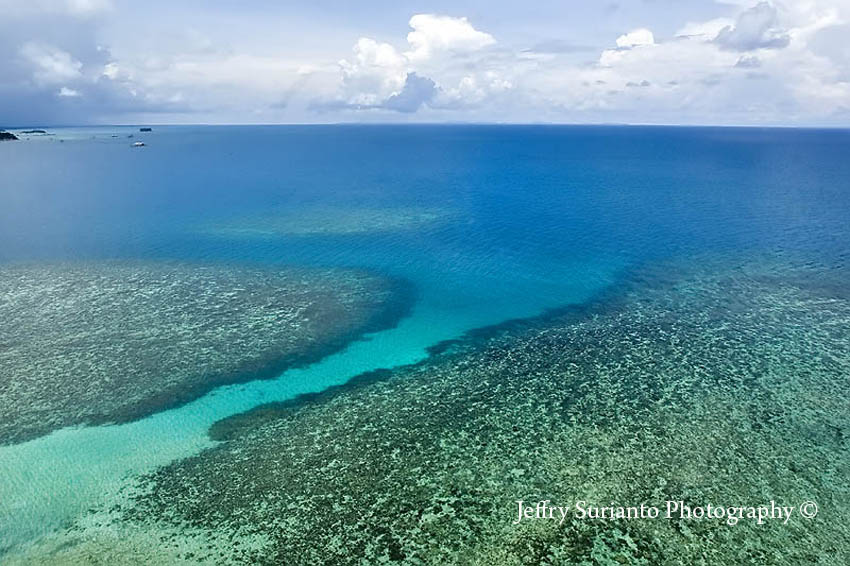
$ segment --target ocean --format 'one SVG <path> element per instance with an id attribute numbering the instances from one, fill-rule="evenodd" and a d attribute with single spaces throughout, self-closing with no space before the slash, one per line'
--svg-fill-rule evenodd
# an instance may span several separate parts
<path id="1" fill-rule="evenodd" d="M 268 291 L 255 273 L 297 269 L 324 273 L 363 273 L 404 288 L 380 311 L 380 322 L 351 321 L 361 332 L 299 363 L 255 367 L 251 349 L 270 331 L 259 327 L 234 354 L 251 360 L 220 370 L 215 386 L 196 388 L 123 416 L 74 407 L 74 398 L 60 400 L 67 417 L 25 435 L 0 441 L 0 554 L 59 552 L 63 545 L 37 546 L 66 529 L 81 529 L 92 509 L 111 509 L 140 477 L 155 478 L 175 492 L 166 473 L 199 454 L 221 455 L 209 427 L 270 403 L 311 406 L 334 402 L 345 412 L 347 395 L 369 407 L 349 380 L 376 370 L 392 370 L 391 384 L 411 372 L 447 372 L 441 357 L 467 355 L 481 363 L 482 352 L 517 332 L 512 324 L 569 326 L 571 318 L 612 316 L 599 304 L 664 304 L 671 297 L 701 298 L 686 307 L 668 306 L 682 321 L 693 315 L 720 319 L 752 309 L 753 317 L 790 296 L 773 291 L 771 303 L 739 280 L 779 282 L 834 302 L 794 300 L 816 310 L 850 300 L 850 131 L 825 129 L 602 126 L 408 125 L 156 126 L 144 133 L 137 127 L 45 128 L 49 133 L 0 143 L 0 278 L 16 274 L 0 306 L 22 320 L 36 319 L 81 285 L 101 285 L 116 272 L 110 266 L 144 266 L 113 285 L 134 296 L 133 281 L 172 280 L 174 296 L 192 302 L 184 282 L 193 268 L 219 270 L 187 288 L 203 293 L 209 284 L 259 289 L 201 311 L 206 314 L 178 331 L 199 333 Z M 833 324 L 818 342 L 817 310 L 810 321 L 799 311 L 758 322 L 765 341 L 786 351 L 809 335 L 813 360 L 830 356 L 835 378 L 824 391 L 846 392 L 850 327 Z M 144 313 L 114 320 L 108 336 L 86 343 L 86 348 L 118 348 L 117 340 L 145 340 L 131 324 L 167 324 Z M 23 337 L 18 324 L 0 327 L 0 358 L 19 354 Z M 35 348 L 74 350 L 79 320 Z M 50 295 L 34 283 L 58 276 L 42 266 L 77 266 Z M 179 362 L 152 364 L 153 372 L 192 371 L 191 340 Z M 26 411 L 26 393 L 12 392 L 22 370 L 0 376 L 0 387 Z M 437 560 L 436 550 L 401 545 L 386 556 Z M 348 280 L 343 306 L 370 290 L 371 280 Z M 522 496 L 535 491 L 528 485 L 500 504 L 509 525 Z M 620 336 L 600 360 L 639 351 L 637 345 Z M 831 412 L 840 436 L 850 431 L 846 403 L 838 403 Z M 731 359 L 724 388 L 757 362 Z M 673 367 L 695 367 L 686 350 L 666 353 Z M 267 538 L 237 561 L 285 555 L 266 553 Z M 839 554 L 850 555 L 845 531 L 834 534 Z M 333 324 L 324 322 L 309 338 L 319 345 Z M 847 468 L 847 450 L 833 447 L 837 469 Z M 221 350 L 240 334 L 237 325 L 230 336 L 205 348 Z M 138 356 L 156 358 L 157 346 L 141 342 Z M 155 515 L 181 508 L 175 504 L 143 507 Z M 297 426 L 321 428 L 324 416 L 310 416 Z M 594 533 L 616 555 L 615 536 Z M 303 318 L 338 321 L 340 310 Z M 85 328 L 97 327 L 106 315 L 90 313 Z M 587 410 L 605 420 L 613 417 L 588 401 Z M 810 334 L 780 335 L 798 322 Z M 617 322 L 624 326 L 653 317 L 643 314 Z M 379 380 L 359 379 L 364 388 L 383 387 Z M 847 480 L 838 480 L 826 493 L 841 493 Z M 313 550 L 300 549 L 290 556 L 293 564 Z M 181 267 L 161 276 L 160 265 Z M 523 373 L 533 391 L 535 372 Z M 308 290 L 319 285 L 305 275 Z M 822 442 L 809 428 L 810 442 Z M 711 275 L 693 270 L 709 266 Z"/>

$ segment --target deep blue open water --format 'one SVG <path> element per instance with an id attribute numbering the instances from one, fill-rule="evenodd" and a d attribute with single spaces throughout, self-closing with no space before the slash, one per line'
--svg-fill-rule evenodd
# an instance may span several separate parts
<path id="1" fill-rule="evenodd" d="M 163 127 L 145 135 L 128 129 L 55 130 L 72 138 L 62 143 L 45 138 L 3 145 L 0 154 L 4 182 L 0 194 L 0 258 L 5 260 L 50 257 L 153 257 L 366 264 L 399 269 L 399 264 L 442 265 L 448 257 L 458 275 L 489 263 L 515 273 L 515 267 L 543 262 L 553 270 L 579 257 L 632 261 L 675 252 L 735 247 L 836 252 L 847 242 L 848 180 L 850 132 L 843 130 L 615 127 L 495 126 L 293 126 L 285 127 Z M 401 238 L 388 234 L 360 237 L 353 241 L 328 238 L 312 241 L 236 242 L 204 237 L 185 228 L 200 222 L 223 220 L 282 207 L 290 209 L 317 205 L 347 207 L 438 207 L 456 213 L 460 220 Z M 147 141 L 146 148 L 129 148 L 134 139 Z"/>

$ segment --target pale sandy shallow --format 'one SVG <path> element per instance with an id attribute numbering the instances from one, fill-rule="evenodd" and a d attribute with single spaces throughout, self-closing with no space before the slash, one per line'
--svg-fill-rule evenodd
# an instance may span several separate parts
<path id="1" fill-rule="evenodd" d="M 85 520 L 23 552 L 29 559 L 80 558 L 79 551 L 140 559 L 141 547 L 111 547 L 103 529 L 127 529 L 129 541 L 160 540 L 160 546 L 142 557 L 150 563 L 168 563 L 173 558 L 203 563 L 334 564 L 526 564 L 530 563 L 663 564 L 672 555 L 674 564 L 845 564 L 850 552 L 850 514 L 845 495 L 850 489 L 850 456 L 845 438 L 850 430 L 850 403 L 845 396 L 850 372 L 850 295 L 841 277 L 831 279 L 816 270 L 767 261 L 700 260 L 667 264 L 645 272 L 622 292 L 584 309 L 566 310 L 473 334 L 443 348 L 423 363 L 362 379 L 308 402 L 272 405 L 220 422 L 212 431 L 224 444 L 158 470 L 96 527 Z M 761 504 L 774 499 L 790 504 L 816 500 L 822 513 L 815 521 L 793 520 L 789 525 L 674 521 L 512 523 L 519 498 L 573 503 L 577 500 L 628 505 L 680 499 L 695 504 Z M 161 548 L 193 546 L 166 557 Z"/>
<path id="2" fill-rule="evenodd" d="M 204 233 L 224 237 L 260 237 L 326 235 L 350 235 L 415 230 L 447 222 L 456 219 L 456 214 L 451 209 L 420 207 L 368 207 L 348 206 L 344 207 L 317 206 L 313 207 L 299 207 L 296 211 L 285 209 L 270 213 L 266 212 L 253 216 L 248 216 L 202 226 L 199 230 Z"/>
<path id="3" fill-rule="evenodd" d="M 261 534 L 229 533 L 219 536 L 204 529 L 195 529 L 187 525 L 179 527 L 146 525 L 140 526 L 120 521 L 120 512 L 114 510 L 100 510 L 84 515 L 73 529 L 61 531 L 52 536 L 38 540 L 22 548 L 18 552 L 3 557 L 3 564 L 14 566 L 41 566 L 48 564 L 59 566 L 75 566 L 97 564 L 120 566 L 137 566 L 141 564 L 172 564 L 178 566 L 215 563 L 231 554 L 235 544 L 249 552 L 261 552 L 269 547 L 270 541 Z M 133 488 L 128 488 L 126 492 L 114 500 L 113 504 L 117 506 L 126 501 Z"/>

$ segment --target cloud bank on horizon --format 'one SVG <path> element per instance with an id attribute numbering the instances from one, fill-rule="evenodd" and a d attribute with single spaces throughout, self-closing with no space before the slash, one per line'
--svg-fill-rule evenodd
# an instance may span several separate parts
<path id="1" fill-rule="evenodd" d="M 465 2 L 435 2 L 432 13 L 415 13 L 405 0 L 388 5 L 378 0 L 352 6 L 337 0 L 320 0 L 309 8 L 290 2 L 251 1 L 234 6 L 190 0 L 178 4 L 154 1 L 141 5 L 122 0 L 0 0 L 0 125 L 116 123 L 255 123 L 360 121 L 429 122 L 456 121 L 601 123 L 850 125 L 850 0 L 687 0 L 680 2 L 629 0 L 590 7 L 581 2 L 540 1 L 535 7 Z"/>

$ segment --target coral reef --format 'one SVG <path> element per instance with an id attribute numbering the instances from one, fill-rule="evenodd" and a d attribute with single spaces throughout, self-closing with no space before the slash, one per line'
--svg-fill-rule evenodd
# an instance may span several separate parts
<path id="1" fill-rule="evenodd" d="M 804 267 L 784 267 L 768 261 L 742 263 L 702 258 L 683 264 L 671 263 L 642 271 L 626 286 L 600 302 L 480 331 L 436 349 L 427 361 L 393 371 L 377 372 L 319 396 L 263 407 L 216 424 L 212 432 L 223 444 L 165 467 L 140 482 L 141 491 L 113 510 L 121 527 L 159 533 L 159 548 L 178 548 L 186 531 L 233 543 L 190 553 L 192 563 L 329 564 L 579 564 L 583 565 L 846 564 L 850 556 L 850 452 L 850 402 L 846 395 L 850 369 L 850 304 L 843 279 Z M 519 499 L 572 505 L 580 499 L 597 505 L 662 505 L 667 499 L 695 505 L 760 505 L 774 500 L 787 506 L 815 500 L 821 513 L 811 521 L 796 515 L 786 524 L 771 522 L 669 519 L 593 520 L 570 514 L 565 521 L 525 520 L 515 524 Z M 67 556 L 71 549 L 63 547 L 54 556 Z"/>
<path id="2" fill-rule="evenodd" d="M 128 421 L 191 400 L 219 385 L 279 374 L 285 368 L 311 362 L 364 333 L 393 324 L 411 300 L 409 289 L 402 283 L 357 270 L 264 269 L 177 264 L 100 262 L 83 264 L 5 265 L 0 270 L 0 406 L 5 407 L 0 422 L 0 444 L 23 441 L 69 425 Z"/>

